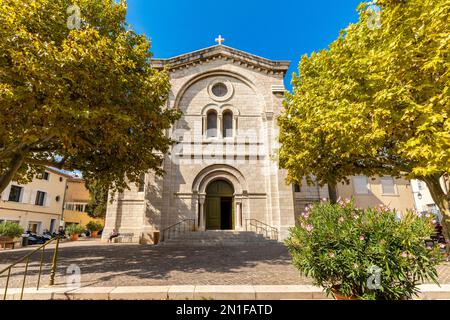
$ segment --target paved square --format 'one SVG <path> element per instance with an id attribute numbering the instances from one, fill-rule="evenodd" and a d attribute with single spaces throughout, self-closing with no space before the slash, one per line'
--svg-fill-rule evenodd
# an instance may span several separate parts
<path id="1" fill-rule="evenodd" d="M 292 265 L 289 254 L 284 246 L 280 244 L 273 244 L 265 246 L 203 247 L 192 248 L 151 246 L 128 244 L 104 244 L 97 241 L 81 241 L 74 243 L 63 243 L 60 248 L 56 281 L 56 285 L 66 285 L 67 268 L 71 265 L 77 265 L 81 270 L 81 286 L 109 287 L 116 286 L 157 286 L 180 285 L 305 285 L 312 284 L 311 279 L 301 277 Z M 26 254 L 31 249 L 22 249 L 13 251 L 0 251 L 0 269 Z M 26 287 L 36 286 L 40 254 L 36 254 L 31 261 L 27 278 Z M 24 269 L 23 265 L 14 269 L 9 287 L 20 287 Z M 48 250 L 45 255 L 45 263 L 42 284 L 47 286 L 49 278 L 52 250 Z M 447 263 L 439 267 L 440 283 L 450 283 L 450 264 Z M 0 288 L 4 287 L 5 281 L 4 275 L 0 279 Z"/>

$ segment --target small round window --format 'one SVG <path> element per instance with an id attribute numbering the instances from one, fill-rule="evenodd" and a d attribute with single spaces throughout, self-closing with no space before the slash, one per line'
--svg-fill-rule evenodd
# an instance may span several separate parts
<path id="1" fill-rule="evenodd" d="M 226 85 L 222 83 L 218 83 L 214 85 L 213 86 L 211 89 L 212 93 L 217 97 L 223 97 L 228 94 L 228 89 Z"/>

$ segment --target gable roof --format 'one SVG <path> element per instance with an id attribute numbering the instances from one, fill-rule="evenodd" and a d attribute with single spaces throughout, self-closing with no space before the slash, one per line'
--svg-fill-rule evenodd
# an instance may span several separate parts
<path id="1" fill-rule="evenodd" d="M 167 67 L 172 71 L 193 66 L 205 62 L 218 59 L 230 60 L 233 62 L 269 73 L 274 74 L 281 74 L 285 75 L 290 65 L 290 61 L 277 61 L 268 59 L 255 55 L 236 49 L 223 45 L 217 45 L 184 54 L 172 58 L 164 59 L 152 59 L 152 66 L 157 69 L 161 69 Z"/>

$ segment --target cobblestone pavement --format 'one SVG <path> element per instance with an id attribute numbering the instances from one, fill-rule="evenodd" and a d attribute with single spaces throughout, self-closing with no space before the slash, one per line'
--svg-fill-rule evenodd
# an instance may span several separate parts
<path id="1" fill-rule="evenodd" d="M 103 244 L 97 241 L 82 241 L 75 243 L 67 243 L 61 244 L 59 253 L 56 280 L 56 285 L 65 285 L 67 280 L 67 268 L 71 265 L 77 265 L 81 270 L 81 278 L 82 286 L 143 286 L 166 285 L 291 285 L 312 284 L 312 280 L 300 276 L 296 270 L 291 264 L 291 259 L 285 247 L 281 245 L 251 246 L 188 248 L 181 248 L 137 245 L 129 244 Z M 0 270 L 17 259 L 25 255 L 31 249 L 23 249 L 12 251 L 0 251 Z M 31 287 L 36 285 L 40 258 L 40 253 L 31 258 L 25 287 Z M 45 263 L 41 282 L 44 286 L 49 283 L 50 265 L 53 250 L 49 248 L 44 256 Z M 13 270 L 9 287 L 19 287 L 23 278 L 24 268 L 23 264 Z M 450 262 L 439 267 L 440 283 L 450 283 Z M 5 275 L 0 277 L 0 288 L 5 286 Z"/>

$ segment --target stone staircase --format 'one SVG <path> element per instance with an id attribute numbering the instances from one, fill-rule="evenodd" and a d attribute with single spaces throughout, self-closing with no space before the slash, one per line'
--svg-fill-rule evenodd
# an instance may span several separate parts
<path id="1" fill-rule="evenodd" d="M 248 231 L 237 231 L 219 230 L 217 231 L 210 230 L 203 232 L 190 232 L 178 235 L 170 239 L 167 239 L 159 244 L 161 246 L 184 247 L 188 246 L 191 247 L 203 247 L 226 246 L 240 246 L 244 245 L 253 246 L 261 246 L 280 243 L 278 241 L 269 239 L 263 235 Z"/>

